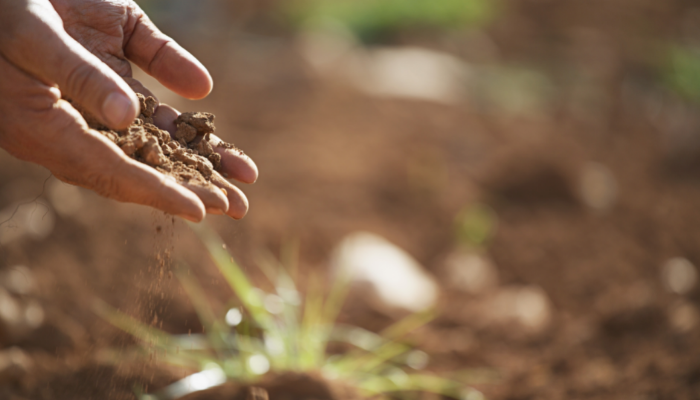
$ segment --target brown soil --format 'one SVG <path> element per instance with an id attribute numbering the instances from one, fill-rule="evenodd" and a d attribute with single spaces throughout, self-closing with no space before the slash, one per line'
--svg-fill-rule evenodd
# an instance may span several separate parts
<path id="1" fill-rule="evenodd" d="M 215 152 L 211 144 L 211 135 L 215 130 L 213 114 L 204 112 L 184 112 L 175 121 L 177 129 L 173 136 L 154 125 L 153 116 L 157 106 L 157 100 L 137 93 L 140 103 L 141 113 L 128 128 L 118 131 L 111 130 L 103 125 L 87 112 L 80 110 L 91 128 L 98 131 L 121 148 L 125 154 L 145 164 L 149 165 L 165 175 L 172 176 L 179 182 L 204 186 L 213 186 L 210 182 L 214 171 L 221 172 L 221 156 Z M 215 146 L 230 149 L 236 146 L 220 141 Z"/>

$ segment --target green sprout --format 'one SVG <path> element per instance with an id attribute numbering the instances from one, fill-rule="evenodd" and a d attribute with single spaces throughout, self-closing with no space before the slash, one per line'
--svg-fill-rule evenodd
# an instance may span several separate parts
<path id="1" fill-rule="evenodd" d="M 669 62 L 665 72 L 665 82 L 671 89 L 686 99 L 695 102 L 700 102 L 700 51 L 682 46 L 674 46 L 669 51 Z"/>
<path id="2" fill-rule="evenodd" d="M 141 343 L 141 351 L 157 355 L 157 360 L 198 372 L 153 394 L 137 393 L 139 400 L 161 400 L 177 398 L 191 391 L 221 384 L 228 380 L 250 385 L 260 382 L 267 373 L 279 374 L 287 372 L 318 374 L 329 380 L 338 380 L 357 389 L 361 395 L 382 398 L 395 397 L 408 392 L 430 392 L 458 399 L 482 399 L 481 393 L 466 386 L 465 381 L 474 379 L 468 371 L 457 374 L 453 380 L 418 371 L 427 365 L 428 355 L 400 341 L 410 333 L 429 322 L 434 316 L 434 312 L 428 311 L 413 314 L 376 333 L 357 327 L 338 324 L 336 320 L 349 288 L 346 277 L 337 276 L 326 295 L 324 282 L 316 275 L 309 275 L 305 299 L 300 293 L 289 269 L 295 270 L 297 249 L 293 245 L 283 251 L 282 264 L 270 256 L 260 258 L 260 268 L 274 286 L 273 293 L 265 293 L 253 284 L 227 251 L 221 239 L 211 229 L 192 224 L 193 228 L 205 245 L 213 261 L 233 290 L 235 297 L 225 315 L 218 315 L 212 310 L 204 291 L 194 277 L 180 269 L 176 274 L 183 286 L 204 328 L 204 334 L 174 335 L 142 323 L 102 302 L 96 302 L 95 312 L 110 323 L 137 338 Z M 327 354 L 327 345 L 332 342 L 344 343 L 348 350 L 341 354 Z M 208 385 L 196 387 L 204 380 Z"/>
<path id="3" fill-rule="evenodd" d="M 455 220 L 455 224 L 456 236 L 459 244 L 469 248 L 482 248 L 491 238 L 495 232 L 497 224 L 497 216 L 493 209 L 485 205 L 479 204 L 473 204 L 464 207 L 458 214 Z"/>
<path id="4" fill-rule="evenodd" d="M 296 24 L 313 28 L 331 21 L 342 24 L 364 42 L 372 42 L 387 34 L 407 27 L 432 28 L 440 28 L 445 29 L 482 26 L 492 19 L 495 9 L 494 0 L 434 0 L 430 1 L 420 0 L 298 0 L 286 4 L 286 13 Z"/>

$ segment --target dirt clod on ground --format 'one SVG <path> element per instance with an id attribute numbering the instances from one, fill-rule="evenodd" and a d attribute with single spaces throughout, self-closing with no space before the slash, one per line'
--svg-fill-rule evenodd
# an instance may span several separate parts
<path id="1" fill-rule="evenodd" d="M 214 171 L 221 172 L 221 155 L 215 152 L 210 140 L 210 135 L 215 132 L 214 115 L 206 112 L 184 112 L 175 121 L 178 130 L 171 136 L 168 132 L 157 127 L 154 123 L 153 116 L 158 104 L 154 97 L 146 97 L 137 93 L 141 108 L 141 113 L 128 128 L 120 131 L 112 130 L 102 124 L 85 110 L 80 110 L 90 128 L 95 129 L 122 149 L 126 155 L 151 166 L 163 174 L 174 177 L 178 182 L 210 187 L 210 181 Z M 221 141 L 215 146 L 227 149 L 236 148 L 234 145 Z"/>

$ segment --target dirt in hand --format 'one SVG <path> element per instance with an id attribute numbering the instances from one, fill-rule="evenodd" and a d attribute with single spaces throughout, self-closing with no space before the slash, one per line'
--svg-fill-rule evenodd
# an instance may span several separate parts
<path id="1" fill-rule="evenodd" d="M 212 186 L 210 182 L 214 171 L 221 172 L 221 155 L 215 152 L 210 142 L 210 136 L 215 130 L 213 114 L 204 112 L 184 112 L 175 121 L 177 129 L 173 136 L 154 125 L 153 115 L 158 104 L 154 97 L 146 97 L 137 93 L 141 108 L 141 113 L 128 128 L 118 131 L 109 129 L 84 110 L 80 110 L 90 128 L 98 131 L 122 149 L 125 154 L 156 169 L 162 173 L 173 177 L 179 182 L 207 187 Z M 215 146 L 227 149 L 236 149 L 234 145 L 221 141 Z"/>

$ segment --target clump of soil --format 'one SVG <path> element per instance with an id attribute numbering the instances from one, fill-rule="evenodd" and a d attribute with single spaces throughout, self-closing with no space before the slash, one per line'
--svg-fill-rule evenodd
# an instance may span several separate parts
<path id="1" fill-rule="evenodd" d="M 173 177 L 179 182 L 209 187 L 214 171 L 221 172 L 221 156 L 215 152 L 210 142 L 210 136 L 215 130 L 213 114 L 205 112 L 184 112 L 175 121 L 177 129 L 173 137 L 167 132 L 154 125 L 153 115 L 158 104 L 154 97 L 146 97 L 137 93 L 141 108 L 141 113 L 128 128 L 118 131 L 112 130 L 102 124 L 85 110 L 80 110 L 90 128 L 95 129 L 122 149 L 124 153 L 138 161 L 149 165 L 162 173 Z M 228 149 L 237 148 L 232 144 L 221 141 L 216 146 Z"/>

